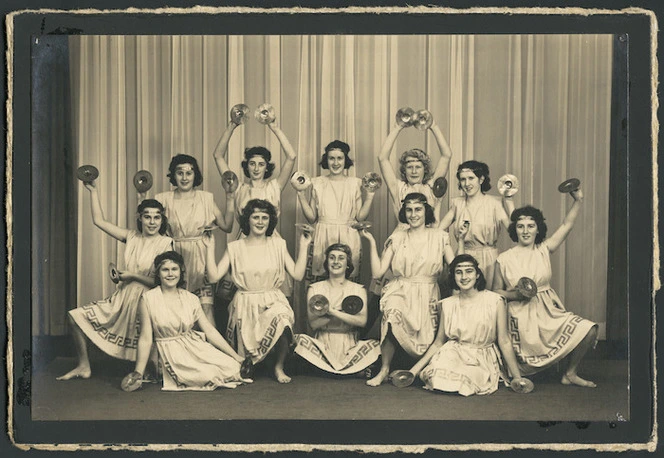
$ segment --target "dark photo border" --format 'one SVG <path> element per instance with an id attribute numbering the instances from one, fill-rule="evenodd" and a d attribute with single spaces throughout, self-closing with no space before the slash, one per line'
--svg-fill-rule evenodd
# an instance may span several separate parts
<path id="1" fill-rule="evenodd" d="M 396 446 L 395 450 L 414 451 L 418 445 L 444 449 L 479 449 L 481 444 L 496 444 L 495 449 L 508 449 L 511 444 L 539 444 L 545 448 L 555 448 L 557 443 L 575 449 L 605 449 L 610 443 L 626 449 L 653 449 L 654 395 L 654 348 L 650 324 L 653 320 L 653 287 L 654 215 L 653 132 L 651 46 L 652 18 L 645 9 L 619 12 L 636 2 L 573 2 L 577 7 L 606 9 L 605 13 L 589 14 L 591 10 L 567 10 L 475 12 L 467 10 L 468 2 L 446 2 L 445 7 L 458 8 L 454 14 L 430 14 L 418 9 L 391 14 L 291 12 L 277 13 L 230 13 L 219 16 L 195 12 L 184 14 L 157 14 L 141 11 L 82 14 L 50 11 L 21 13 L 13 17 L 10 41 L 13 48 L 13 60 L 9 73 L 2 78 L 11 78 L 11 107 L 11 160 L 7 164 L 11 231 L 8 245 L 11 307 L 8 363 L 13 386 L 9 393 L 10 412 L 9 437 L 18 447 L 45 448 L 52 444 L 86 444 L 89 449 L 108 448 L 112 444 L 140 449 L 150 444 L 182 444 L 181 448 L 197 448 L 194 444 L 244 444 L 234 450 L 286 450 L 331 449 L 334 445 L 353 450 L 379 451 L 378 446 Z M 29 396 L 30 358 L 44 350 L 34 347 L 31 334 L 31 293 L 33 288 L 31 258 L 31 222 L 36 209 L 29 210 L 25 203 L 34 189 L 31 151 L 31 39 L 41 35 L 96 34 L 352 34 L 457 33 L 523 34 L 534 33 L 607 33 L 615 35 L 618 52 L 626 52 L 626 66 L 614 70 L 626 79 L 614 81 L 627 92 L 613 104 L 610 199 L 620 199 L 609 217 L 614 231 L 609 233 L 609 267 L 617 263 L 607 294 L 624 298 L 629 313 L 606 319 L 627 320 L 630 381 L 630 420 L 625 422 L 543 423 L 534 422 L 442 421 L 278 421 L 256 420 L 210 421 L 32 421 L 24 396 Z M 134 5 L 126 1 L 55 2 L 9 2 L 5 12 L 31 8 L 111 8 L 120 10 Z M 163 2 L 143 1 L 140 8 L 164 7 Z M 527 2 L 500 2 L 502 7 L 520 8 Z M 570 2 L 540 2 L 540 6 L 565 7 Z M 287 7 L 283 2 L 263 2 L 261 7 Z M 227 6 L 251 6 L 251 2 L 223 2 Z M 172 1 L 168 6 L 187 8 L 188 2 Z M 352 2 L 356 6 L 378 6 L 378 2 Z M 211 450 L 233 450 L 229 445 L 209 446 Z M 476 7 L 496 7 L 485 2 L 471 2 Z M 643 8 L 652 9 L 652 2 L 642 1 Z M 209 1 L 199 1 L 200 5 L 218 6 Z M 415 5 L 434 2 L 408 2 Z"/>

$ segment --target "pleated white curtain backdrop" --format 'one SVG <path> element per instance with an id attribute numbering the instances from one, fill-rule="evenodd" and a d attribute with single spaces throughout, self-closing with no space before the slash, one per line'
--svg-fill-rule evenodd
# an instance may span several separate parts
<path id="1" fill-rule="evenodd" d="M 246 102 L 252 109 L 265 101 L 275 105 L 277 121 L 298 152 L 296 168 L 315 176 L 321 173 L 318 164 L 324 145 L 337 138 L 349 142 L 355 165 L 348 173 L 357 176 L 378 170 L 377 156 L 399 106 L 430 109 L 453 151 L 449 175 L 450 189 L 443 203 L 443 211 L 457 192 L 455 173 L 459 162 L 473 158 L 489 164 L 493 184 L 503 173 L 515 173 L 523 183 L 515 205 L 533 204 L 543 210 L 551 231 L 559 226 L 572 200 L 556 192 L 557 183 L 571 176 L 581 178 L 586 196 L 582 213 L 564 248 L 552 256 L 554 286 L 570 310 L 603 324 L 606 320 L 606 300 L 612 39 L 610 35 L 328 36 L 74 36 L 70 38 L 74 147 L 80 164 L 95 164 L 101 171 L 99 183 L 105 216 L 118 224 L 135 227 L 136 196 L 130 180 L 139 168 L 151 171 L 156 179 L 149 196 L 168 189 L 167 166 L 173 154 L 186 153 L 198 158 L 204 176 L 203 189 L 213 192 L 222 209 L 224 200 L 212 152 L 227 123 L 230 106 Z M 78 203 L 78 299 L 80 304 L 107 296 L 113 289 L 105 267 L 112 260 L 122 268 L 123 246 L 92 226 L 87 192 L 80 188 Z M 229 146 L 229 166 L 240 175 L 243 148 L 255 145 L 268 146 L 278 169 L 282 161 L 277 139 L 263 125 L 251 121 L 237 130 Z M 297 248 L 294 221 L 303 221 L 294 192 L 289 185 L 283 193 L 279 230 L 294 255 Z M 376 197 L 369 219 L 375 223 L 373 232 L 381 244 L 396 224 L 384 186 Z M 436 162 L 440 156 L 432 135 L 408 128 L 398 139 L 391 162 L 397 167 L 400 152 L 413 147 L 424 148 Z M 294 306 L 300 330 L 305 312 L 301 299 Z M 498 246 L 504 250 L 512 245 L 505 233 Z M 218 257 L 225 248 L 224 236 L 218 236 Z M 370 280 L 367 262 L 362 267 L 364 281 Z"/>

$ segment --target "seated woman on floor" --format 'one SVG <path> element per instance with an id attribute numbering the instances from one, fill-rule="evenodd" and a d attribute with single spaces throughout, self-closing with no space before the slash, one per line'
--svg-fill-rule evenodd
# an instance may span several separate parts
<path id="1" fill-rule="evenodd" d="M 347 244 L 336 243 L 329 246 L 325 252 L 323 267 L 328 276 L 326 280 L 314 283 L 309 286 L 307 297 L 310 305 L 307 309 L 308 323 L 314 333 L 314 337 L 304 334 L 296 335 L 297 346 L 295 352 L 313 365 L 327 372 L 335 374 L 352 374 L 362 371 L 378 359 L 380 355 L 380 343 L 376 340 L 358 341 L 358 333 L 367 323 L 367 295 L 363 286 L 348 280 L 354 268 L 351 249 Z M 315 301 L 323 296 L 328 304 L 326 311 L 319 312 L 315 306 Z"/>
<path id="2" fill-rule="evenodd" d="M 182 255 L 174 251 L 168 251 L 157 256 L 154 260 L 154 267 L 157 273 L 155 281 L 158 286 L 144 293 L 139 304 L 140 334 L 138 345 L 138 354 L 134 371 L 129 377 L 140 380 L 145 369 L 153 339 L 157 347 L 163 372 L 163 391 L 211 391 L 218 387 L 233 388 L 244 383 L 252 383 L 251 379 L 243 379 L 240 375 L 241 364 L 243 360 L 231 347 L 206 317 L 198 297 L 184 289 L 185 267 Z M 197 323 L 201 331 L 193 330 Z"/>
<path id="3" fill-rule="evenodd" d="M 532 383 L 521 378 L 515 355 L 507 328 L 507 315 L 505 302 L 501 296 L 485 289 L 486 281 L 476 259 L 469 254 L 461 254 L 454 258 L 450 266 L 449 283 L 459 294 L 441 300 L 440 323 L 435 340 L 424 355 L 410 370 L 415 376 L 419 375 L 425 384 L 424 389 L 457 392 L 463 396 L 491 394 L 497 390 L 500 378 L 508 380 L 501 367 L 501 360 L 496 347 L 497 342 L 509 371 L 513 376 L 513 386 L 523 386 L 527 383 L 532 391 Z"/>

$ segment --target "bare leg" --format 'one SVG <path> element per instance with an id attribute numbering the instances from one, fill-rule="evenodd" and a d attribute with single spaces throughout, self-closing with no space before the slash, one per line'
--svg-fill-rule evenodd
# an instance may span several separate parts
<path id="1" fill-rule="evenodd" d="M 392 361 L 396 348 L 394 341 L 394 337 L 389 331 L 381 345 L 381 369 L 377 375 L 366 382 L 367 386 L 378 386 L 386 380 L 389 374 L 391 361 Z"/>
<path id="2" fill-rule="evenodd" d="M 216 325 L 214 311 L 214 305 L 212 304 L 201 304 L 205 315 L 209 322 L 216 328 Z"/>
<path id="3" fill-rule="evenodd" d="M 597 336 L 597 326 L 594 326 L 586 335 L 576 348 L 571 352 L 568 358 L 568 367 L 564 375 L 562 376 L 561 383 L 567 385 L 575 384 L 574 385 L 593 388 L 597 385 L 593 382 L 582 378 L 577 375 L 578 365 L 588 350 L 595 343 Z"/>
<path id="4" fill-rule="evenodd" d="M 286 337 L 283 333 L 279 339 L 276 345 L 276 360 L 274 369 L 274 373 L 276 378 L 279 383 L 289 383 L 291 379 L 284 371 L 284 365 L 285 361 L 288 351 L 288 342 Z"/>
<path id="5" fill-rule="evenodd" d="M 76 322 L 68 314 L 69 321 L 72 327 L 72 333 L 78 359 L 78 364 L 74 369 L 63 375 L 55 379 L 59 380 L 67 380 L 77 378 L 89 379 L 91 375 L 91 371 L 87 348 L 87 342 L 84 334 Z"/>

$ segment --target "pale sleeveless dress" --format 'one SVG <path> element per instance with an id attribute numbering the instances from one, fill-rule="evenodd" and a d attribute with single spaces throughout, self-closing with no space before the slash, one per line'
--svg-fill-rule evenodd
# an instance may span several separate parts
<path id="1" fill-rule="evenodd" d="M 120 281 L 111 296 L 106 299 L 93 302 L 69 311 L 70 315 L 83 332 L 96 346 L 109 355 L 116 358 L 135 361 L 137 354 L 137 346 L 140 327 L 137 318 L 138 303 L 141 295 L 150 288 L 137 281 L 129 282 Z M 145 276 L 154 277 L 153 261 L 157 255 L 172 249 L 172 238 L 161 235 L 156 235 L 147 237 L 136 231 L 128 231 L 124 253 L 125 271 L 133 272 Z"/>
<path id="2" fill-rule="evenodd" d="M 153 337 L 159 353 L 163 376 L 163 391 L 210 391 L 218 387 L 233 388 L 241 384 L 240 371 L 240 363 L 208 342 L 204 333 L 193 329 L 194 325 L 204 314 L 198 296 L 178 287 L 179 302 L 176 307 L 165 302 L 161 288 L 157 287 L 144 293 L 143 297 L 152 325 Z"/>
<path id="3" fill-rule="evenodd" d="M 286 297 L 280 289 L 285 275 L 285 260 L 288 255 L 285 239 L 266 236 L 266 243 L 258 247 L 248 247 L 245 238 L 229 243 L 227 248 L 232 278 L 238 289 L 229 307 L 229 321 L 227 331 L 227 336 L 232 345 L 236 344 L 237 351 L 242 356 L 251 356 L 253 363 L 261 362 L 274 346 L 284 331 L 288 330 L 291 335 L 294 322 L 294 315 Z"/>
<path id="4" fill-rule="evenodd" d="M 425 228 L 426 236 L 423 241 L 416 243 L 411 240 L 411 230 L 397 231 L 391 235 L 385 246 L 393 246 L 394 252 L 391 267 L 394 277 L 383 289 L 380 304 L 382 314 L 381 331 L 381 343 L 385 338 L 390 328 L 399 345 L 412 357 L 420 357 L 426 352 L 435 337 L 439 320 L 438 305 L 431 302 L 439 300 L 440 293 L 436 279 L 443 267 L 444 247 L 449 244 L 449 237 L 445 231 L 432 228 Z"/>
<path id="5" fill-rule="evenodd" d="M 491 394 L 497 390 L 502 375 L 500 354 L 496 346 L 498 309 L 505 303 L 501 296 L 493 292 L 485 290 L 477 293 L 473 303 L 461 305 L 459 296 L 455 295 L 444 299 L 441 304 L 444 330 L 447 340 L 420 374 L 425 389 L 449 392 L 457 392 L 463 396 Z"/>
<path id="6" fill-rule="evenodd" d="M 336 318 L 331 318 L 330 322 L 323 327 L 316 330 L 313 337 L 305 334 L 297 335 L 295 352 L 310 363 L 325 371 L 336 374 L 352 374 L 362 371 L 378 359 L 380 355 L 380 343 L 376 340 L 358 340 L 359 328 L 354 327 Z M 342 300 L 353 295 L 362 298 L 366 308 L 366 293 L 362 285 L 347 280 L 341 288 L 333 288 L 328 281 L 320 281 L 309 286 L 311 295 L 320 294 L 328 298 L 330 309 L 342 310 Z"/>
<path id="7" fill-rule="evenodd" d="M 528 277 L 536 282 L 538 289 L 537 295 L 528 301 L 508 301 L 509 327 L 512 342 L 522 375 L 527 375 L 540 371 L 560 360 L 574 350 L 592 328 L 597 324 L 566 310 L 557 294 L 550 285 L 551 273 L 550 254 L 546 241 L 534 247 L 517 246 L 499 254 L 497 268 L 500 268 L 507 290 L 514 289 L 520 277 Z"/>

